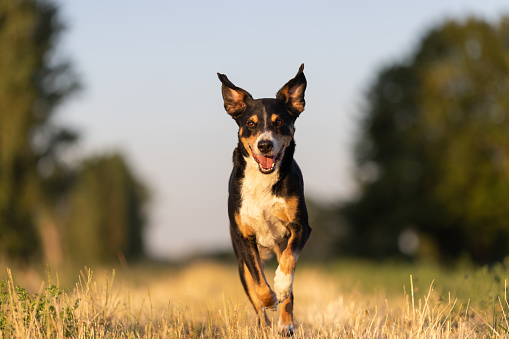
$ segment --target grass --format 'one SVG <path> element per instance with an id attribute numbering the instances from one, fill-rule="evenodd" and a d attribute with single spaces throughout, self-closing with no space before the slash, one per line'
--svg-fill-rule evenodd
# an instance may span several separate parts
<path id="1" fill-rule="evenodd" d="M 45 279 L 36 271 L 18 270 L 13 273 L 6 268 L 0 287 L 0 337 L 37 338 L 154 338 L 280 338 L 276 327 L 258 328 L 252 308 L 244 294 L 234 264 L 213 262 L 197 262 L 179 267 L 139 265 L 126 269 L 84 269 L 73 278 L 46 272 Z M 296 338 L 509 338 L 509 306 L 507 296 L 508 262 L 490 268 L 467 265 L 449 269 L 432 265 L 413 265 L 397 263 L 377 263 L 353 260 L 344 260 L 331 263 L 313 264 L 299 264 L 294 285 L 295 300 Z M 273 281 L 273 266 L 266 269 L 268 281 Z M 269 312 L 276 324 L 278 313 Z"/>

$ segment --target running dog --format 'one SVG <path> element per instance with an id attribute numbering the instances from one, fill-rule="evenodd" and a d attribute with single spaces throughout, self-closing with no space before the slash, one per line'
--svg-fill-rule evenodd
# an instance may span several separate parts
<path id="1" fill-rule="evenodd" d="M 295 131 L 294 123 L 305 107 L 304 95 L 307 84 L 302 63 L 296 76 L 285 84 L 278 92 L 275 98 L 254 99 L 248 92 L 236 86 L 223 74 L 217 74 L 221 83 L 225 110 L 236 122 L 239 127 L 238 134 L 238 144 L 233 153 L 233 168 L 229 181 L 228 209 L 231 239 L 238 264 L 241 282 L 257 314 L 259 325 L 271 325 L 264 308 L 276 310 L 278 303 L 282 304 L 278 328 L 285 335 L 290 335 L 294 332 L 292 287 L 297 260 L 311 233 L 304 196 L 303 178 L 301 171 L 293 157 L 295 149 L 294 135 Z M 278 262 L 274 280 L 274 292 L 270 287 L 263 272 L 264 261 L 270 258 L 272 252 L 276 254 Z"/>

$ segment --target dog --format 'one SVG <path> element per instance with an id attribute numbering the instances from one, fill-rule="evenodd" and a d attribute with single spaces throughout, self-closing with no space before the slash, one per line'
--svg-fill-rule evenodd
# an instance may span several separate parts
<path id="1" fill-rule="evenodd" d="M 302 63 L 296 76 L 285 84 L 277 93 L 275 98 L 254 99 L 248 92 L 236 86 L 223 74 L 218 73 L 226 112 L 234 119 L 238 126 L 238 144 L 233 153 L 233 168 L 229 181 L 228 211 L 232 244 L 237 259 L 241 282 L 257 314 L 259 325 L 270 326 L 270 322 L 265 312 L 265 308 L 276 310 L 278 303 L 282 304 L 278 328 L 283 335 L 292 335 L 294 331 L 293 310 L 294 297 L 292 290 L 296 263 L 311 233 L 304 196 L 303 176 L 299 167 L 294 159 L 295 144 L 294 137 L 295 130 L 294 123 L 305 108 L 304 96 L 307 84 Z M 274 280 L 274 292 L 270 287 L 264 274 L 264 261 L 270 258 L 272 254 L 276 254 L 278 263 Z"/>

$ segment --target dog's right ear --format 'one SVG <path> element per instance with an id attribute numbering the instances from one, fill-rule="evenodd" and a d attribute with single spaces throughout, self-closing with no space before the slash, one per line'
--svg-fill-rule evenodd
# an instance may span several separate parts
<path id="1" fill-rule="evenodd" d="M 224 102 L 224 107 L 226 111 L 231 117 L 235 119 L 239 117 L 245 110 L 248 103 L 252 100 L 252 96 L 246 91 L 236 86 L 228 79 L 226 75 L 217 73 L 219 79 L 222 83 L 222 94 Z"/>

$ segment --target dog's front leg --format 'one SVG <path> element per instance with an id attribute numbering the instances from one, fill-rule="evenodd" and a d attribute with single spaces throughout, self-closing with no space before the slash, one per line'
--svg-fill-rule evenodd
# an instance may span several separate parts
<path id="1" fill-rule="evenodd" d="M 281 304 L 291 296 L 295 269 L 298 258 L 302 250 L 310 235 L 311 229 L 306 223 L 302 224 L 292 223 L 287 226 L 291 234 L 285 249 L 281 249 L 282 251 L 278 259 L 279 263 L 276 272 L 274 282 L 274 287 L 277 298 Z"/>
<path id="2" fill-rule="evenodd" d="M 250 276 L 254 288 L 254 291 L 262 306 L 270 309 L 277 310 L 277 298 L 275 293 L 273 292 L 268 283 L 263 272 L 262 263 L 259 254 L 256 242 L 256 237 L 253 235 L 244 236 L 241 232 L 237 232 L 233 231 L 231 236 L 236 238 L 235 240 L 239 246 L 237 255 L 239 255 L 244 263 Z"/>
<path id="3" fill-rule="evenodd" d="M 293 223 L 288 226 L 291 234 L 285 247 L 282 243 L 278 253 L 278 260 L 279 264 L 276 273 L 274 281 L 274 289 L 279 302 L 282 303 L 280 318 L 278 324 L 278 328 L 281 333 L 286 336 L 291 336 L 294 332 L 295 328 L 293 320 L 293 291 L 292 293 L 294 273 L 297 260 L 303 248 L 309 237 L 311 230 L 307 223 L 303 225 Z"/>

